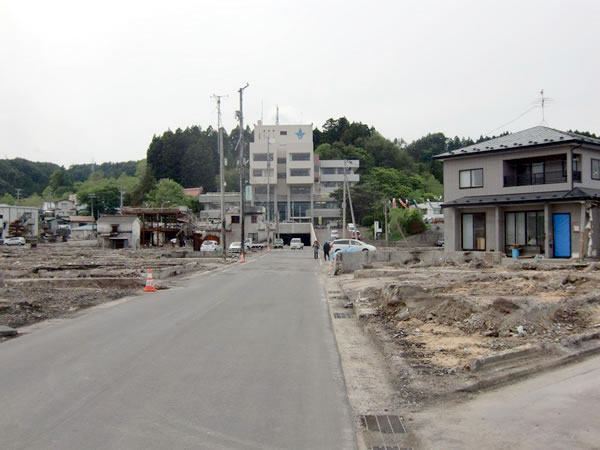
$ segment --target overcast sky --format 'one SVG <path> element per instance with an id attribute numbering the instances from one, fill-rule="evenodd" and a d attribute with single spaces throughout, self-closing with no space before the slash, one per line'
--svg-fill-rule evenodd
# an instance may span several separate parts
<path id="1" fill-rule="evenodd" d="M 367 123 L 389 138 L 403 138 L 409 142 L 431 132 L 475 137 L 488 132 L 515 131 L 537 125 L 543 120 L 538 107 L 504 128 L 498 128 L 533 107 L 541 88 L 553 101 L 546 109 L 546 123 L 558 129 L 578 128 L 600 133 L 599 113 L 600 47 L 600 1 L 491 1 L 355 0 L 331 1 L 169 0 L 106 0 L 99 2 L 80 0 L 0 0 L 0 157 L 70 164 L 143 159 L 153 134 L 194 125 L 216 126 L 216 106 L 210 94 L 230 94 L 223 102 L 224 128 L 236 127 L 234 112 L 239 106 L 238 88 L 249 82 L 244 99 L 245 122 L 252 126 L 264 114 L 264 122 L 274 122 L 275 105 L 279 103 L 281 123 L 311 123 L 319 127 L 330 117 L 346 116 L 349 120 Z"/>

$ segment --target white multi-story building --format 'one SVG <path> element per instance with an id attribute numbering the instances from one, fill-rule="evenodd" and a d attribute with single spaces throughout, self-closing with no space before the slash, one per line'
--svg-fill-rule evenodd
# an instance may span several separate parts
<path id="1" fill-rule="evenodd" d="M 359 175 L 355 173 L 359 166 L 359 160 L 326 160 L 320 161 L 318 155 L 314 155 L 312 132 L 312 124 L 304 125 L 263 125 L 260 120 L 254 131 L 254 142 L 250 143 L 250 184 L 252 188 L 252 204 L 259 206 L 264 206 L 270 210 L 270 219 L 275 222 L 274 210 L 278 212 L 280 222 L 312 222 L 316 225 L 336 222 L 341 219 L 340 204 L 329 195 L 344 184 L 344 169 L 350 186 L 359 182 Z"/>

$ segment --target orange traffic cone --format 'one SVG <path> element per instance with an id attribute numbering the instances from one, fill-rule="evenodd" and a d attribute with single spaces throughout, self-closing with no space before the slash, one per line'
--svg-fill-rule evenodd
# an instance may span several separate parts
<path id="1" fill-rule="evenodd" d="M 240 262 L 241 263 L 245 263 L 245 252 L 242 251 L 241 253 Z"/>
<path id="2" fill-rule="evenodd" d="M 146 283 L 144 288 L 144 292 L 156 292 L 157 289 L 154 285 L 153 277 L 151 268 L 149 268 L 147 272 L 147 274 Z"/>

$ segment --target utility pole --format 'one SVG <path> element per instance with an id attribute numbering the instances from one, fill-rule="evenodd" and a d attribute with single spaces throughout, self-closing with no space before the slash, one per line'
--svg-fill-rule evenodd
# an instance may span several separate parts
<path id="1" fill-rule="evenodd" d="M 244 227 L 245 223 L 244 210 L 244 198 L 245 194 L 244 177 L 244 162 L 243 158 L 244 150 L 244 137 L 243 114 L 243 91 L 250 85 L 247 82 L 246 85 L 238 90 L 240 102 L 240 108 L 238 112 L 239 126 L 239 152 L 240 197 L 240 214 L 241 236 L 241 261 L 245 261 L 245 232 Z"/>
<path id="2" fill-rule="evenodd" d="M 88 194 L 88 197 L 91 201 L 91 216 L 94 217 L 94 208 L 93 210 L 94 204 L 94 199 L 96 198 L 96 194 L 90 193 L 92 194 Z"/>
<path id="3" fill-rule="evenodd" d="M 342 238 L 345 239 L 346 237 L 346 178 L 344 175 L 343 189 L 343 193 L 342 212 L 342 225 L 343 223 L 342 232 Z"/>
<path id="4" fill-rule="evenodd" d="M 122 215 L 123 204 L 123 200 L 124 188 L 123 186 L 119 186 L 120 196 L 120 215 Z"/>
<path id="5" fill-rule="evenodd" d="M 16 188 L 16 194 L 17 196 L 16 201 L 16 205 L 20 204 L 19 203 L 22 189 L 20 188 Z"/>
<path id="6" fill-rule="evenodd" d="M 385 238 L 387 243 L 389 241 L 388 228 L 388 200 L 386 199 L 384 199 L 384 224 L 385 230 L 384 228 L 385 234 Z"/>
<path id="7" fill-rule="evenodd" d="M 348 160 L 344 160 L 344 183 L 346 187 L 348 194 L 348 199 L 350 207 L 352 222 L 354 226 L 355 231 L 357 227 L 355 220 L 352 203 L 351 194 L 347 180 L 347 174 L 348 170 L 347 166 Z"/>
<path id="8" fill-rule="evenodd" d="M 226 224 L 224 200 L 224 161 L 223 138 L 222 127 L 221 104 L 221 98 L 228 97 L 223 95 L 213 95 L 212 97 L 216 99 L 217 103 L 218 119 L 218 144 L 220 167 L 220 213 L 221 245 L 223 258 L 226 258 Z"/>

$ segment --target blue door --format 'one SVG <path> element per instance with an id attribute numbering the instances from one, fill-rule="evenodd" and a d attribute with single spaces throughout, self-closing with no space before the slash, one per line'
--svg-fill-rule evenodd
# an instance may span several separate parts
<path id="1" fill-rule="evenodd" d="M 554 249 L 554 257 L 561 258 L 571 258 L 571 246 L 570 213 L 560 213 L 558 214 L 553 214 Z"/>

